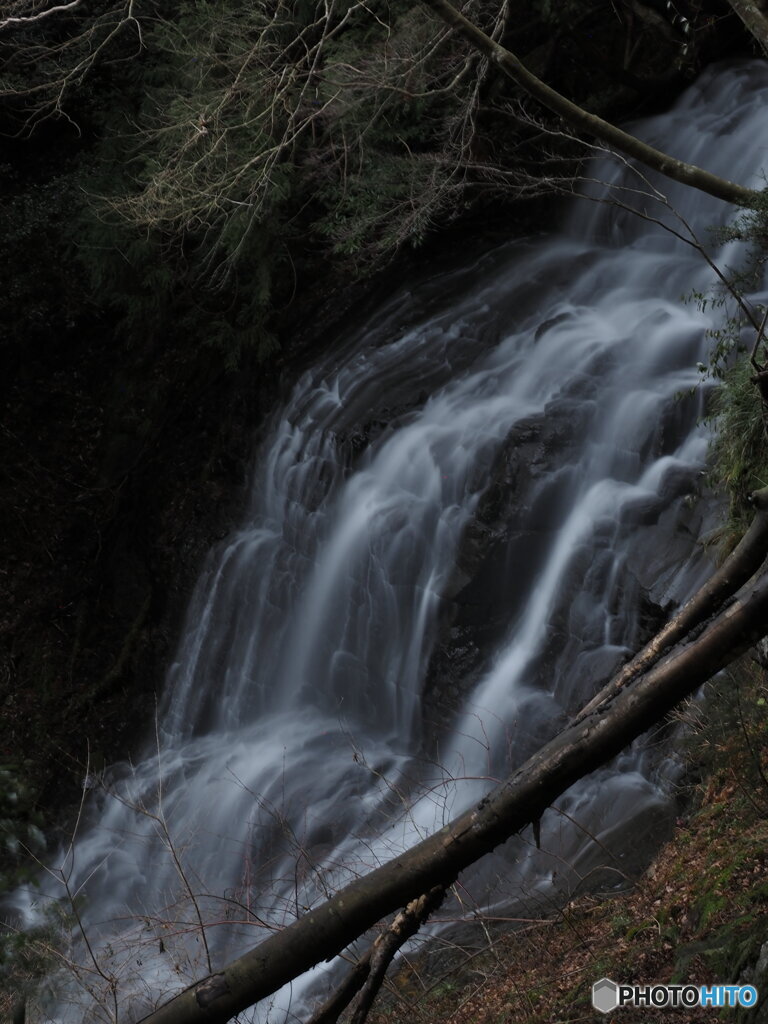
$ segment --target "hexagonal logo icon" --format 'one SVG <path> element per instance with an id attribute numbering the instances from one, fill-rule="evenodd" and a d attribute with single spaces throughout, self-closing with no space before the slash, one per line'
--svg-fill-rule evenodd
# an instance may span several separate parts
<path id="1" fill-rule="evenodd" d="M 606 978 L 602 978 L 593 984 L 592 989 L 592 1002 L 595 1009 L 602 1013 L 607 1013 L 615 1009 L 618 1005 L 618 985 L 614 982 Z"/>

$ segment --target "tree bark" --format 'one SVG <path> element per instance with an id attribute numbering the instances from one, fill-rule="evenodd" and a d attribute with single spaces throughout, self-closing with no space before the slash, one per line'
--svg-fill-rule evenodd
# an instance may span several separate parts
<path id="1" fill-rule="evenodd" d="M 423 0 L 427 6 L 509 76 L 530 95 L 564 120 L 577 131 L 593 136 L 615 149 L 671 179 L 738 206 L 754 208 L 757 204 L 760 193 L 717 176 L 695 165 L 686 163 L 656 149 L 599 117 L 586 111 L 553 89 L 526 69 L 514 54 L 496 42 L 445 0 Z"/>
<path id="2" fill-rule="evenodd" d="M 378 937 L 374 944 L 370 961 L 370 971 L 356 1003 L 350 1024 L 364 1024 L 370 1010 L 380 989 L 389 966 L 396 953 L 411 937 L 417 933 L 425 922 L 444 900 L 446 893 L 445 887 L 437 886 L 429 892 L 410 902 L 406 908 L 398 914 L 383 934 Z"/>
<path id="3" fill-rule="evenodd" d="M 720 567 L 683 607 L 651 640 L 642 651 L 621 668 L 613 678 L 579 713 L 579 717 L 588 714 L 609 697 L 648 669 L 678 642 L 722 608 L 725 602 L 759 570 L 768 549 L 768 486 L 752 494 L 751 499 L 756 511 L 750 527 Z"/>
<path id="4" fill-rule="evenodd" d="M 352 968 L 339 986 L 311 1018 L 308 1024 L 335 1024 L 341 1014 L 359 992 L 359 997 L 351 1019 L 351 1024 L 363 1024 L 380 988 L 389 965 L 397 952 L 407 940 L 417 933 L 423 924 L 440 905 L 445 897 L 445 889 L 437 887 L 408 904 L 375 940 Z"/>
<path id="5" fill-rule="evenodd" d="M 365 985 L 371 970 L 371 960 L 375 949 L 371 945 L 365 953 L 348 973 L 343 981 L 320 1008 L 313 1015 L 307 1024 L 335 1024 L 341 1014 Z"/>
<path id="6" fill-rule="evenodd" d="M 224 1024 L 236 1014 L 269 995 L 322 960 L 330 960 L 375 923 L 435 886 L 448 887 L 462 870 L 542 816 L 546 809 L 575 782 L 605 763 L 764 635 L 768 621 L 768 569 L 740 590 L 730 605 L 709 623 L 695 640 L 684 641 L 625 687 L 614 691 L 588 714 L 581 715 L 480 802 L 433 835 L 395 859 L 345 886 L 333 897 L 212 976 L 189 987 L 144 1019 L 142 1024 Z"/>
<path id="7" fill-rule="evenodd" d="M 727 0 L 728 4 L 737 15 L 759 45 L 764 54 L 768 54 L 768 18 L 759 5 L 751 0 Z"/>

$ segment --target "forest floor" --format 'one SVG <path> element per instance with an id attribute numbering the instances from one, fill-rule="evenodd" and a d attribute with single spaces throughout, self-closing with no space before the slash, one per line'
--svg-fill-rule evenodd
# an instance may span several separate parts
<path id="1" fill-rule="evenodd" d="M 369 1024 L 576 1024 L 584 1022 L 663 1024 L 723 1019 L 761 1023 L 768 1019 L 768 973 L 765 966 L 768 937 L 768 682 L 765 672 L 747 658 L 707 686 L 704 701 L 690 702 L 679 712 L 688 772 L 679 794 L 681 810 L 673 835 L 641 878 L 619 895 L 583 894 L 552 918 L 492 937 L 489 932 L 461 954 L 446 944 L 444 970 L 434 969 L 440 958 L 433 948 L 403 959 Z M 755 984 L 761 998 L 757 1009 L 728 1010 L 690 1009 L 669 1010 L 624 1008 L 603 1016 L 591 1007 L 592 984 L 604 976 L 620 983 Z"/>

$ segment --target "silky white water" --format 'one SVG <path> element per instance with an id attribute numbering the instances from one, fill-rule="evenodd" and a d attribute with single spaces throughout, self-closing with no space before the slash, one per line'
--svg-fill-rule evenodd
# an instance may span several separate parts
<path id="1" fill-rule="evenodd" d="M 54 975 L 34 1019 L 63 1022 L 120 1019 L 128 1023 L 208 969 L 205 945 L 215 968 L 309 908 L 353 874 L 379 864 L 466 807 L 561 726 L 641 640 L 640 600 L 674 608 L 709 571 L 695 541 L 707 509 L 696 504 L 707 447 L 702 411 L 697 362 L 707 358 L 709 317 L 681 297 L 712 288 L 714 276 L 698 252 L 655 224 L 603 203 L 580 200 L 560 235 L 513 243 L 399 293 L 344 338 L 297 383 L 256 457 L 249 507 L 240 528 L 211 554 L 197 587 L 143 761 L 132 768 L 117 766 L 93 793 L 74 845 L 50 862 L 65 875 L 105 980 L 95 970 L 73 927 L 72 953 L 87 973 Z M 638 834 L 659 829 L 670 806 L 665 766 L 641 744 L 580 783 L 541 822 L 541 852 L 523 836 L 487 860 L 466 884 L 481 907 L 523 900 L 541 909 L 606 862 L 619 884 Z M 455 572 L 462 539 L 498 465 L 498 452 L 523 424 L 539 443 L 513 497 L 515 528 L 502 531 L 482 564 L 501 629 L 449 732 L 436 737 L 424 719 L 422 693 L 434 645 L 445 635 L 447 593 L 461 607 Z M 708 71 L 670 113 L 636 128 L 662 149 L 747 185 L 761 186 L 768 142 L 768 74 L 761 64 Z M 625 168 L 607 163 L 593 166 L 590 176 L 613 183 L 602 192 L 685 230 Z M 733 212 L 717 200 L 666 183 L 658 185 L 703 240 Z M 16 910 L 32 925 L 62 888 L 51 877 L 15 896 Z M 240 1020 L 284 1020 L 322 980 L 315 977 Z M 715 255 L 722 267 L 741 258 L 733 244 Z"/>

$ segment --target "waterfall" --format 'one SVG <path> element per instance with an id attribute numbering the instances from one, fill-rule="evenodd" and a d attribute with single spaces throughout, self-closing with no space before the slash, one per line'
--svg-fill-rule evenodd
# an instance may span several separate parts
<path id="1" fill-rule="evenodd" d="M 605 198 L 624 197 L 648 215 L 645 220 L 606 203 L 577 201 L 559 235 L 510 242 L 465 265 L 402 288 L 369 318 L 340 338 L 296 384 L 255 459 L 250 500 L 240 528 L 210 555 L 194 595 L 144 759 L 134 766 L 116 766 L 93 792 L 86 825 L 59 861 L 104 974 L 117 979 L 121 1020 L 131 1021 L 208 969 L 198 921 L 199 912 L 214 968 L 317 903 L 352 875 L 383 862 L 460 811 L 556 731 L 643 639 L 642 602 L 673 609 L 709 572 L 696 541 L 710 510 L 698 501 L 708 442 L 696 367 L 707 355 L 710 318 L 681 297 L 710 289 L 715 279 L 700 254 L 654 221 L 680 226 L 666 207 L 636 192 L 648 187 L 624 167 L 606 161 L 591 168 Z M 669 812 L 668 763 L 640 743 L 569 791 L 541 824 L 541 852 L 522 836 L 486 860 L 469 884 L 481 906 L 524 899 L 545 904 L 605 863 L 617 882 L 630 867 L 637 833 L 662 829 Z M 632 128 L 659 147 L 745 184 L 760 186 L 765 147 L 768 74 L 762 64 L 708 70 L 669 113 Z M 476 622 L 478 635 L 493 635 L 450 728 L 436 731 L 425 719 L 423 689 L 432 658 L 454 614 Z M 468 580 L 456 570 L 465 539 L 505 458 L 512 510 Z M 91 971 L 89 996 L 71 975 L 53 974 L 42 1021 L 109 1020 L 109 988 Z M 664 182 L 671 204 L 702 236 L 733 213 L 716 200 Z M 14 897 L 18 911 L 33 925 L 59 890 L 48 880 Z M 722 267 L 740 258 L 733 245 L 715 255 Z M 299 984 L 275 1005 L 297 1009 Z M 75 934 L 71 956 L 88 959 Z"/>

